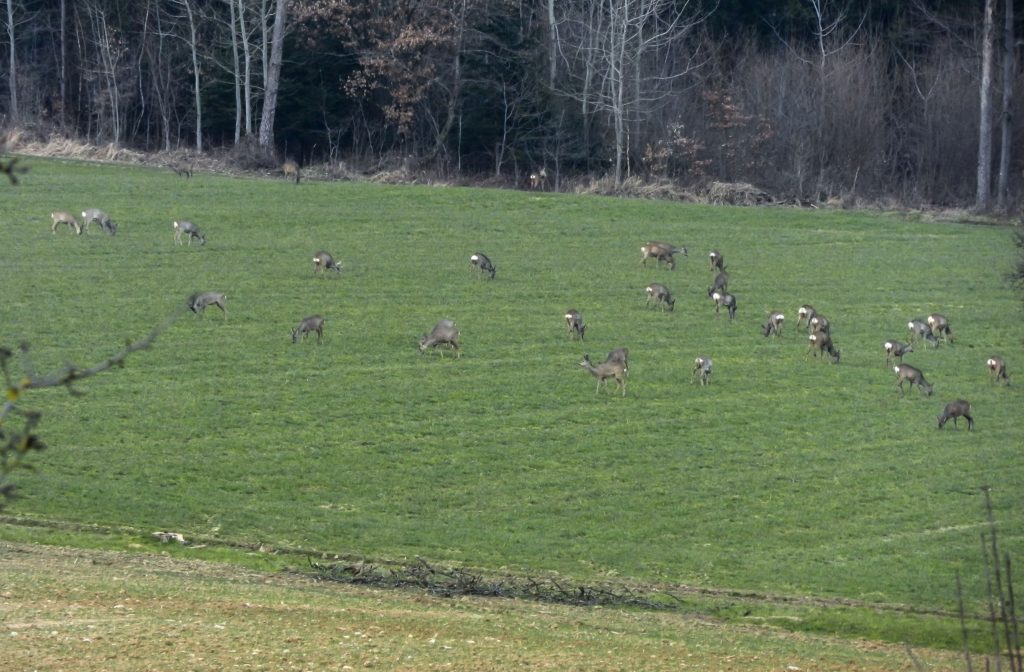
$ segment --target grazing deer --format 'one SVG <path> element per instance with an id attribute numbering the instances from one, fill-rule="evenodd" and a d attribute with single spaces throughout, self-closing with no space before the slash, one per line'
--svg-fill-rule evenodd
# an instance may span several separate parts
<path id="1" fill-rule="evenodd" d="M 797 327 L 803 322 L 806 322 L 806 327 L 809 333 L 811 330 L 811 320 L 818 314 L 814 307 L 808 304 L 803 304 L 798 310 L 798 316 Z"/>
<path id="2" fill-rule="evenodd" d="M 910 333 L 910 341 L 912 344 L 918 341 L 925 341 L 931 343 L 933 347 L 938 347 L 939 343 L 935 336 L 931 331 L 927 324 L 923 320 L 917 319 L 913 319 L 908 322 L 908 329 Z"/>
<path id="3" fill-rule="evenodd" d="M 724 257 L 720 252 L 716 250 L 709 251 L 709 262 L 711 270 L 721 272 L 725 271 Z"/>
<path id="4" fill-rule="evenodd" d="M 706 356 L 699 356 L 694 361 L 694 366 L 692 370 L 691 383 L 696 380 L 700 381 L 701 387 L 709 384 L 713 366 L 711 358 Z"/>
<path id="5" fill-rule="evenodd" d="M 785 317 L 781 312 L 771 312 L 768 317 L 767 323 L 761 326 L 762 332 L 765 337 L 773 335 L 777 336 L 781 336 Z"/>
<path id="6" fill-rule="evenodd" d="M 317 344 L 322 343 L 323 339 L 324 318 L 319 315 L 315 315 L 304 318 L 292 332 L 292 340 L 294 344 L 300 340 L 305 341 L 307 337 L 310 333 L 315 332 L 317 336 Z"/>
<path id="7" fill-rule="evenodd" d="M 529 176 L 529 185 L 531 190 L 537 190 L 542 189 L 545 187 L 547 176 L 546 169 L 542 167 L 538 172 L 531 173 Z"/>
<path id="8" fill-rule="evenodd" d="M 954 339 L 947 318 L 940 314 L 932 314 L 927 317 L 927 323 L 931 333 L 936 339 L 940 337 L 949 344 L 953 343 Z"/>
<path id="9" fill-rule="evenodd" d="M 484 254 L 480 252 L 475 252 L 470 258 L 471 264 L 480 270 L 484 274 L 489 274 L 490 279 L 494 279 L 496 272 L 496 268 L 489 258 Z"/>
<path id="10" fill-rule="evenodd" d="M 285 177 L 293 180 L 295 184 L 298 184 L 300 180 L 300 169 L 298 164 L 292 160 L 286 160 L 282 165 L 281 169 L 284 176 Z"/>
<path id="11" fill-rule="evenodd" d="M 665 310 L 674 311 L 674 306 L 675 300 L 668 288 L 659 283 L 650 283 L 645 289 L 647 297 L 645 305 L 649 307 L 653 299 L 654 307 L 661 306 L 663 313 Z"/>
<path id="12" fill-rule="evenodd" d="M 182 236 L 187 236 L 189 247 L 193 239 L 198 239 L 201 245 L 206 245 L 206 237 L 193 222 L 181 220 L 182 221 L 174 221 L 172 225 L 174 232 L 174 239 L 177 245 L 182 245 Z"/>
<path id="13" fill-rule="evenodd" d="M 942 429 L 948 420 L 952 418 L 956 428 L 958 418 L 963 417 L 968 421 L 968 431 L 973 430 L 974 422 L 972 414 L 971 404 L 966 400 L 960 399 L 946 404 L 942 413 L 937 417 L 938 421 L 938 428 Z"/>
<path id="14" fill-rule="evenodd" d="M 714 291 L 709 287 L 709 297 L 714 301 L 716 317 L 719 313 L 719 309 L 723 307 L 727 309 L 730 320 L 734 318 L 736 313 L 737 307 L 736 297 L 728 292 L 720 291 Z"/>
<path id="15" fill-rule="evenodd" d="M 193 172 L 193 166 L 191 163 L 187 164 L 183 163 L 174 163 L 171 167 L 174 172 L 180 177 L 184 177 L 187 179 L 191 179 Z"/>
<path id="16" fill-rule="evenodd" d="M 421 336 L 418 347 L 421 353 L 432 347 L 435 348 L 441 345 L 450 345 L 458 357 L 462 357 L 459 342 L 460 333 L 453 320 L 443 319 L 438 321 L 429 334 L 425 334 Z M 445 357 L 441 349 L 441 358 Z"/>
<path id="17" fill-rule="evenodd" d="M 675 266 L 674 254 L 681 254 L 688 257 L 687 249 L 656 241 L 650 241 L 640 247 L 642 255 L 641 263 L 644 267 L 648 258 L 654 257 L 657 263 L 666 262 L 669 266 L 670 270 L 674 270 Z"/>
<path id="18" fill-rule="evenodd" d="M 579 364 L 594 376 L 598 380 L 597 385 L 596 392 L 600 392 L 602 384 L 607 388 L 607 379 L 612 378 L 616 381 L 617 389 L 622 389 L 622 396 L 626 395 L 625 381 L 626 367 L 623 363 L 616 361 L 607 361 L 596 366 L 595 367 L 586 353 Z"/>
<path id="19" fill-rule="evenodd" d="M 820 332 L 830 335 L 830 321 L 824 316 L 820 314 L 817 314 L 809 320 L 809 324 L 811 333 Z"/>
<path id="20" fill-rule="evenodd" d="M 315 253 L 312 259 L 314 266 L 314 277 L 318 271 L 325 275 L 327 270 L 333 270 L 340 273 L 342 269 L 341 264 L 335 261 L 333 257 L 327 252 L 322 250 Z"/>
<path id="21" fill-rule="evenodd" d="M 580 340 L 584 340 L 584 335 L 586 328 L 581 315 L 576 309 L 570 309 L 565 313 L 564 317 L 566 321 L 569 337 L 572 338 L 577 334 Z"/>
<path id="22" fill-rule="evenodd" d="M 890 365 L 895 361 L 902 363 L 902 357 L 906 354 L 914 351 L 913 345 L 894 340 L 889 340 L 884 343 L 884 349 L 886 356 L 886 363 Z"/>
<path id="23" fill-rule="evenodd" d="M 87 231 L 89 224 L 95 222 L 99 225 L 101 230 L 106 232 L 111 235 L 116 235 L 117 225 L 110 218 L 108 214 L 101 210 L 93 208 L 82 212 L 82 220 L 83 230 Z"/>
<path id="24" fill-rule="evenodd" d="M 610 351 L 604 360 L 604 364 L 613 364 L 615 363 L 623 365 L 623 370 L 627 376 L 630 375 L 630 348 L 626 347 L 617 347 Z"/>
<path id="25" fill-rule="evenodd" d="M 987 359 L 987 367 L 990 374 L 990 378 L 993 383 L 997 383 L 1004 380 L 1007 385 L 1010 384 L 1004 360 L 1000 357 L 996 356 L 992 356 Z"/>
<path id="26" fill-rule="evenodd" d="M 226 294 L 218 292 L 206 292 L 204 293 L 195 293 L 190 296 L 187 302 L 187 306 L 193 313 L 198 314 L 203 313 L 209 305 L 215 305 L 221 309 L 224 316 L 226 319 Z"/>
<path id="27" fill-rule="evenodd" d="M 829 334 L 824 332 L 814 332 L 808 336 L 809 344 L 808 351 L 817 357 L 820 352 L 823 360 L 825 352 L 829 355 L 832 363 L 838 363 L 840 360 L 840 351 L 835 347 Z"/>
<path id="28" fill-rule="evenodd" d="M 909 382 L 911 390 L 915 384 L 926 396 L 931 396 L 933 392 L 933 387 L 925 378 L 922 372 L 918 369 L 912 366 L 902 363 L 893 367 L 894 372 L 898 375 L 896 384 L 902 397 L 904 393 L 903 386 L 904 381 Z"/>
<path id="29" fill-rule="evenodd" d="M 728 288 L 729 275 L 726 271 L 721 271 L 714 278 L 712 286 L 708 288 L 708 296 L 710 297 L 713 292 L 726 292 Z"/>
<path id="30" fill-rule="evenodd" d="M 56 211 L 51 213 L 52 225 L 51 230 L 55 235 L 58 225 L 65 224 L 79 235 L 81 235 L 84 230 L 77 220 L 71 213 L 64 211 Z"/>

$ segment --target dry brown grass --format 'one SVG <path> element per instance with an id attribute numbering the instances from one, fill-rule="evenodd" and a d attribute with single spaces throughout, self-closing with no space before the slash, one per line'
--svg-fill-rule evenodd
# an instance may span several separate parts
<path id="1" fill-rule="evenodd" d="M 259 573 L 229 565 L 146 554 L 69 549 L 49 546 L 0 543 L 0 639 L 0 665 L 9 670 L 326 670 L 509 670 L 913 670 L 913 663 L 899 646 L 799 635 L 761 626 L 729 626 L 685 615 L 571 607 L 504 599 L 431 597 L 417 592 L 370 589 L 320 582 L 294 575 Z M 933 670 L 960 669 L 954 653 L 916 652 Z"/>

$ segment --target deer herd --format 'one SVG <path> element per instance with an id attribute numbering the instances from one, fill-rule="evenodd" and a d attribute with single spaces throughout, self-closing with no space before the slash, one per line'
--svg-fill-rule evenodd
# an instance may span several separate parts
<path id="1" fill-rule="evenodd" d="M 892 339 L 883 342 L 886 365 L 896 374 L 895 386 L 902 398 L 906 382 L 911 391 L 915 385 L 923 395 L 931 396 L 935 390 L 920 369 L 903 361 L 905 356 L 915 352 L 915 346 L 936 349 L 942 344 L 954 344 L 954 336 L 948 320 L 943 314 L 935 313 L 907 321 L 908 342 Z M 842 355 L 833 340 L 830 320 L 808 303 L 797 308 L 797 327 L 804 326 L 807 334 L 807 355 L 838 364 Z M 585 353 L 579 364 L 597 380 L 597 393 L 612 380 L 622 396 L 626 395 L 629 349 L 622 347 L 610 351 L 604 361 L 596 363 Z M 706 296 L 713 301 L 716 318 L 724 308 L 731 322 L 737 315 L 737 298 L 728 291 L 730 278 L 723 254 L 717 249 L 708 253 L 709 267 L 713 277 Z M 68 211 L 51 212 L 51 230 L 55 235 L 60 225 L 65 225 L 77 235 L 86 234 L 91 223 L 111 236 L 117 233 L 117 225 L 104 210 L 93 208 L 82 211 L 80 219 Z M 441 319 L 419 339 L 418 348 L 421 353 L 444 346 L 460 357 L 460 330 L 452 319 Z M 656 265 L 675 271 L 677 255 L 688 257 L 687 247 L 649 240 L 640 247 L 642 267 L 652 258 Z M 645 285 L 646 305 L 665 312 L 674 312 L 676 298 L 665 284 L 654 282 Z M 971 404 L 967 400 L 958 399 L 947 403 L 937 420 L 941 430 L 951 418 L 955 427 L 959 418 L 965 418 L 969 430 L 975 427 Z M 206 236 L 194 222 L 176 219 L 171 223 L 175 245 L 207 244 Z M 226 319 L 226 293 L 212 292 L 193 293 L 186 302 L 187 308 L 198 315 L 211 305 L 218 307 Z M 292 343 L 304 342 L 310 334 L 315 334 L 317 344 L 323 343 L 325 317 L 313 315 L 301 320 L 292 332 Z M 569 339 L 584 341 L 587 327 L 579 310 L 572 308 L 563 313 Z M 342 264 L 321 249 L 312 256 L 313 276 L 325 275 L 329 270 L 341 274 Z M 705 387 L 711 383 L 712 359 L 702 354 L 694 360 L 691 381 Z M 1000 356 L 991 356 L 985 361 L 991 384 L 1010 385 L 1005 362 Z M 497 267 L 486 254 L 478 251 L 469 256 L 470 263 L 484 279 L 495 280 Z M 782 338 L 785 314 L 771 310 L 760 330 L 764 337 Z M 292 162 L 285 162 L 285 175 L 298 182 L 298 166 Z M 531 188 L 542 188 L 544 173 L 531 177 Z"/>

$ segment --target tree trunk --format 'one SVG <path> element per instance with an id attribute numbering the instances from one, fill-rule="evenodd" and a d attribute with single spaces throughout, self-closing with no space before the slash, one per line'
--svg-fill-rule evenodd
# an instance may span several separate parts
<path id="1" fill-rule="evenodd" d="M 998 178 L 997 197 L 998 208 L 1006 210 L 1009 206 L 1009 181 L 1012 129 L 1012 109 L 1015 68 L 1015 53 L 1013 0 L 1005 0 L 1005 14 L 1003 44 L 1003 61 L 1002 106 L 1000 122 L 1001 126 L 1000 161 Z"/>
<path id="2" fill-rule="evenodd" d="M 191 0 L 183 0 L 189 21 L 191 55 L 193 67 L 194 79 L 194 99 L 196 118 L 196 151 L 201 154 L 203 150 L 202 121 L 202 112 L 200 82 L 200 75 L 197 50 L 198 50 L 196 24 L 191 6 Z"/>
<path id="3" fill-rule="evenodd" d="M 252 121 L 252 100 L 251 69 L 252 57 L 250 51 L 249 37 L 246 26 L 245 19 L 245 9 L 244 0 L 238 0 L 238 18 L 240 30 L 239 34 L 242 42 L 244 75 L 244 101 L 245 109 L 244 113 L 245 123 L 245 134 L 247 137 L 252 135 L 253 126 Z"/>
<path id="4" fill-rule="evenodd" d="M 241 137 L 242 113 L 242 97 L 241 76 L 239 56 L 239 44 L 235 11 L 235 0 L 226 0 L 229 8 L 232 60 L 234 82 L 235 104 L 235 116 L 234 145 L 239 145 Z"/>
<path id="5" fill-rule="evenodd" d="M 287 13 L 288 0 L 277 0 L 277 5 L 272 36 L 270 64 L 267 79 L 265 83 L 265 95 L 259 135 L 259 145 L 266 148 L 272 148 L 274 143 L 274 124 L 281 68 L 283 59 L 284 36 Z"/>
<path id="6" fill-rule="evenodd" d="M 13 123 L 17 123 L 19 116 L 17 92 L 17 72 L 15 38 L 14 9 L 14 0 L 7 0 L 7 29 L 9 44 L 9 108 L 8 113 L 10 118 Z"/>
<path id="7" fill-rule="evenodd" d="M 557 70 L 556 66 L 558 55 L 558 39 L 557 26 L 554 8 L 555 4 L 555 0 L 548 0 L 548 19 L 549 41 L 549 51 L 548 55 L 549 61 L 549 88 L 553 90 L 555 85 Z"/>
<path id="8" fill-rule="evenodd" d="M 978 149 L 976 207 L 980 211 L 984 212 L 990 210 L 992 144 L 993 137 L 991 104 L 992 70 L 994 46 L 993 42 L 994 26 L 994 8 L 995 0 L 985 0 L 982 53 L 982 64 L 980 93 L 979 145 Z"/>
<path id="9" fill-rule="evenodd" d="M 58 78 L 59 92 L 59 102 L 60 108 L 59 121 L 62 131 L 66 130 L 67 115 L 66 110 L 67 108 L 66 103 L 67 75 L 66 71 L 67 55 L 66 42 L 67 34 L 66 27 L 67 21 L 66 4 L 66 0 L 60 0 L 59 40 L 60 44 L 60 58 Z"/>

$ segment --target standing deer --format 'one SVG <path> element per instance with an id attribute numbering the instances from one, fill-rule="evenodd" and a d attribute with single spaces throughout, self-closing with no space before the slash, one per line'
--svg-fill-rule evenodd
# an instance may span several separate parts
<path id="1" fill-rule="evenodd" d="M 64 211 L 56 211 L 51 213 L 52 225 L 51 230 L 55 235 L 58 225 L 65 224 L 78 235 L 82 235 L 83 229 L 75 217 L 71 213 Z"/>
<path id="2" fill-rule="evenodd" d="M 902 363 L 902 359 L 904 355 L 913 351 L 913 345 L 895 340 L 889 340 L 884 343 L 884 349 L 886 356 L 886 363 L 890 365 L 895 361 Z"/>
<path id="3" fill-rule="evenodd" d="M 610 351 L 607 356 L 604 363 L 619 363 L 623 365 L 623 369 L 626 375 L 629 376 L 629 351 L 627 347 L 622 347 Z"/>
<path id="4" fill-rule="evenodd" d="M 221 309 L 226 320 L 226 294 L 218 292 L 206 292 L 204 293 L 195 293 L 190 296 L 187 302 L 187 306 L 193 313 L 198 314 L 203 313 L 209 305 L 215 305 Z"/>
<path id="5" fill-rule="evenodd" d="M 299 184 L 300 178 L 300 169 L 298 164 L 294 161 L 289 159 L 283 163 L 281 169 L 284 177 L 293 180 L 295 184 Z"/>
<path id="6" fill-rule="evenodd" d="M 566 321 L 569 337 L 572 338 L 577 334 L 580 340 L 584 340 L 584 335 L 586 328 L 581 315 L 576 309 L 571 309 L 565 312 L 564 317 Z"/>
<path id="7" fill-rule="evenodd" d="M 711 358 L 706 356 L 699 356 L 694 361 L 694 366 L 692 370 L 691 383 L 696 380 L 700 381 L 701 386 L 709 385 L 713 364 Z"/>
<path id="8" fill-rule="evenodd" d="M 477 252 L 470 256 L 471 264 L 480 270 L 483 274 L 489 274 L 490 279 L 494 279 L 496 272 L 496 268 L 489 258 L 481 252 Z"/>
<path id="9" fill-rule="evenodd" d="M 530 190 L 539 190 L 545 187 L 547 176 L 546 169 L 542 167 L 539 171 L 530 174 L 528 179 L 529 179 Z"/>
<path id="10" fill-rule="evenodd" d="M 95 221 L 99 225 L 101 230 L 111 235 L 116 235 L 117 224 L 112 221 L 107 213 L 99 209 L 87 209 L 82 212 L 82 222 L 83 230 L 87 232 L 89 224 Z"/>
<path id="11" fill-rule="evenodd" d="M 1003 381 L 1008 385 L 1010 384 L 1004 360 L 1000 357 L 996 356 L 992 356 L 987 359 L 987 367 L 990 374 L 990 378 L 993 383 L 997 383 Z"/>
<path id="12" fill-rule="evenodd" d="M 647 297 L 645 305 L 649 307 L 653 299 L 654 307 L 661 306 L 663 313 L 665 310 L 674 311 L 674 306 L 675 300 L 668 288 L 659 283 L 650 283 L 645 289 Z"/>
<path id="13" fill-rule="evenodd" d="M 644 267 L 648 258 L 654 257 L 657 263 L 666 262 L 669 266 L 670 270 L 674 270 L 675 266 L 675 262 L 674 255 L 680 253 L 684 256 L 688 256 L 687 249 L 656 241 L 650 241 L 641 246 L 641 250 L 642 256 L 641 263 Z"/>
<path id="14" fill-rule="evenodd" d="M 810 334 L 808 338 L 809 342 L 808 352 L 812 353 L 816 358 L 820 352 L 823 360 L 825 352 L 829 355 L 832 363 L 838 363 L 840 360 L 841 353 L 834 345 L 830 336 L 828 333 L 818 331 Z"/>
<path id="15" fill-rule="evenodd" d="M 324 318 L 319 315 L 314 315 L 309 317 L 304 318 L 292 332 L 292 342 L 297 343 L 300 339 L 304 342 L 309 334 L 315 332 L 317 336 L 317 344 L 322 343 L 323 339 Z"/>
<path id="16" fill-rule="evenodd" d="M 342 269 L 341 263 L 335 261 L 333 257 L 327 252 L 322 250 L 315 253 L 312 259 L 314 266 L 314 276 L 319 272 L 325 275 L 327 270 L 333 270 L 340 273 Z"/>
<path id="17" fill-rule="evenodd" d="M 177 162 L 171 165 L 172 170 L 180 177 L 184 177 L 187 179 L 191 179 L 193 172 L 193 164 L 191 163 Z"/>
<path id="18" fill-rule="evenodd" d="M 974 422 L 972 414 L 971 404 L 966 400 L 960 399 L 946 404 L 942 413 L 938 417 L 938 428 L 942 429 L 948 420 L 952 418 L 956 428 L 958 418 L 963 417 L 968 421 L 968 431 L 973 430 Z"/>
<path id="19" fill-rule="evenodd" d="M 771 312 L 768 317 L 767 323 L 762 326 L 762 332 L 765 337 L 773 335 L 781 337 L 782 329 L 785 318 L 784 314 L 777 312 Z"/>
<path id="20" fill-rule="evenodd" d="M 798 310 L 798 316 L 797 327 L 803 322 L 806 322 L 806 327 L 809 333 L 811 330 L 811 320 L 818 314 L 814 307 L 808 304 L 803 304 Z"/>
<path id="21" fill-rule="evenodd" d="M 716 250 L 709 251 L 709 262 L 711 270 L 720 272 L 725 271 L 724 257 L 720 252 Z"/>
<path id="22" fill-rule="evenodd" d="M 908 322 L 908 329 L 910 333 L 910 341 L 912 344 L 918 341 L 925 341 L 931 343 L 933 347 L 938 347 L 939 343 L 935 336 L 931 331 L 925 321 L 918 319 L 913 319 Z"/>
<path id="23" fill-rule="evenodd" d="M 728 288 L 729 275 L 726 271 L 721 271 L 714 278 L 712 286 L 708 288 L 708 296 L 710 297 L 713 292 L 726 292 Z"/>
<path id="24" fill-rule="evenodd" d="M 201 245 L 206 245 L 206 237 L 199 229 L 197 225 L 190 221 L 181 220 L 172 222 L 172 227 L 174 231 L 174 240 L 178 245 L 182 245 L 182 236 L 188 236 L 188 245 L 190 246 L 193 239 L 199 240 Z"/>
<path id="25" fill-rule="evenodd" d="M 933 336 L 937 338 L 941 338 L 948 343 L 953 343 L 954 339 L 947 318 L 940 314 L 932 314 L 927 317 L 927 324 Z"/>
<path id="26" fill-rule="evenodd" d="M 893 367 L 893 369 L 897 376 L 897 382 L 896 384 L 902 397 L 904 393 L 903 384 L 905 381 L 909 383 L 911 390 L 915 384 L 926 396 L 931 396 L 933 392 L 933 387 L 925 378 L 922 372 L 918 369 L 912 366 L 902 363 Z"/>
<path id="27" fill-rule="evenodd" d="M 817 314 L 809 320 L 809 325 L 811 333 L 820 332 L 830 335 L 830 321 L 823 315 Z"/>
<path id="28" fill-rule="evenodd" d="M 458 358 L 462 357 L 459 343 L 460 332 L 456 326 L 454 321 L 447 319 L 443 319 L 438 321 L 429 334 L 425 334 L 421 336 L 418 346 L 421 353 L 432 347 L 436 348 L 441 345 L 450 345 Z M 441 358 L 445 357 L 441 349 Z"/>
<path id="29" fill-rule="evenodd" d="M 714 291 L 709 287 L 709 297 L 714 301 L 716 317 L 719 313 L 719 309 L 723 307 L 727 309 L 730 320 L 734 319 L 737 308 L 737 304 L 736 297 L 728 292 L 720 291 Z"/>
<path id="30" fill-rule="evenodd" d="M 626 396 L 625 379 L 626 369 L 625 365 L 620 362 L 614 361 L 607 362 L 594 366 L 588 355 L 585 354 L 582 361 L 578 363 L 594 376 L 597 380 L 597 385 L 596 392 L 599 392 L 603 384 L 607 389 L 607 379 L 612 378 L 616 381 L 617 389 L 622 389 L 622 396 Z"/>

